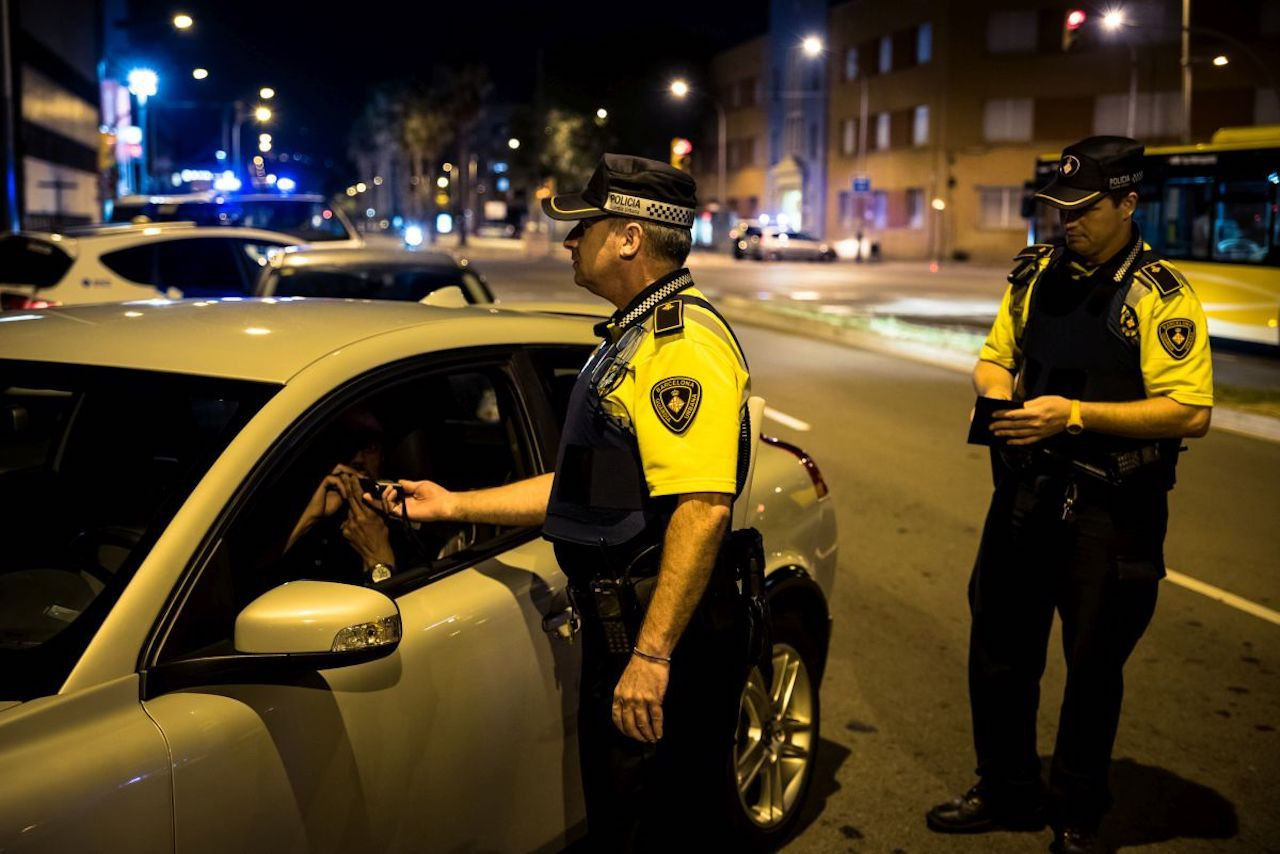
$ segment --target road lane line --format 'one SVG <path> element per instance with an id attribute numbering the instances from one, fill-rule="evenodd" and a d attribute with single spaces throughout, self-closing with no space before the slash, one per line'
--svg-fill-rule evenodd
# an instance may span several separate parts
<path id="1" fill-rule="evenodd" d="M 812 428 L 808 423 L 779 411 L 770 407 L 766 406 L 764 410 L 764 416 L 797 431 L 808 431 Z"/>
<path id="2" fill-rule="evenodd" d="M 1166 577 L 1173 583 L 1276 625 L 1280 625 L 1280 612 L 1273 610 L 1211 585 L 1170 569 L 1166 568 Z"/>

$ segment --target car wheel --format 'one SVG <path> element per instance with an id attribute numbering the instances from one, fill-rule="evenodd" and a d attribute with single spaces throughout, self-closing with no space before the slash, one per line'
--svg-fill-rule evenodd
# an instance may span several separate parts
<path id="1" fill-rule="evenodd" d="M 772 674 L 767 677 L 759 667 L 752 668 L 742 695 L 733 756 L 737 809 L 731 809 L 731 824 L 743 847 L 752 850 L 771 850 L 777 847 L 795 827 L 813 777 L 819 739 L 820 710 L 817 659 L 813 644 L 798 617 L 776 615 L 772 633 Z"/>

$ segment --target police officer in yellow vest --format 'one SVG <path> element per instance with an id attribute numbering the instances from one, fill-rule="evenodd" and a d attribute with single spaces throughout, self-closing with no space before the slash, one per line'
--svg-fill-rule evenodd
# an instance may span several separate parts
<path id="1" fill-rule="evenodd" d="M 998 315 L 972 376 L 978 395 L 1014 401 L 994 416 L 991 429 L 997 440 L 996 485 L 969 588 L 972 621 L 969 658 L 970 697 L 979 782 L 963 795 L 928 811 L 931 829 L 946 833 L 1054 827 L 1051 850 L 1071 854 L 1106 850 L 1098 829 L 1110 802 L 1107 777 L 1123 694 L 1122 668 L 1153 615 L 1163 559 L 1168 500 L 1181 440 L 1207 433 L 1213 400 L 1210 352 L 1202 307 L 1186 279 L 1146 245 L 1132 219 L 1137 206 L 1143 147 L 1133 139 L 1105 136 L 1086 139 L 1064 149 L 1056 176 L 1035 198 L 1059 209 L 1066 245 L 1031 245 L 1018 254 Z M 1061 614 L 1067 676 L 1046 798 L 1035 737 L 1040 683 L 1054 610 Z"/>
<path id="2" fill-rule="evenodd" d="M 554 219 L 577 221 L 563 243 L 572 256 L 575 283 L 611 302 L 618 310 L 595 330 L 604 339 L 583 368 L 571 395 L 554 474 L 492 489 L 453 494 L 430 482 L 406 482 L 408 517 L 544 525 L 583 617 L 583 673 L 580 690 L 579 745 L 592 849 L 614 851 L 671 847 L 713 839 L 723 828 L 720 809 L 733 790 L 730 754 L 754 626 L 722 545 L 733 501 L 745 478 L 750 430 L 746 417 L 749 377 L 746 360 L 730 327 L 696 287 L 684 263 L 689 252 L 696 202 L 693 178 L 663 162 L 606 153 L 582 192 L 544 199 L 544 211 Z M 390 490 L 385 497 L 391 513 L 401 513 Z"/>

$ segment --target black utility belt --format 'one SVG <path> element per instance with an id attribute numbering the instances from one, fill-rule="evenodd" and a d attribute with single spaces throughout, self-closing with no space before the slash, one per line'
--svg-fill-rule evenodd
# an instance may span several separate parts
<path id="1" fill-rule="evenodd" d="M 1166 469 L 1176 463 L 1156 443 L 1124 451 L 1096 453 L 1085 457 L 1077 457 L 1042 448 L 1023 449 L 1006 447 L 1000 450 L 1001 457 L 1012 470 L 1028 474 L 1064 477 L 1074 475 L 1083 475 L 1097 483 L 1115 487 L 1128 485 L 1155 473 L 1162 467 Z"/>

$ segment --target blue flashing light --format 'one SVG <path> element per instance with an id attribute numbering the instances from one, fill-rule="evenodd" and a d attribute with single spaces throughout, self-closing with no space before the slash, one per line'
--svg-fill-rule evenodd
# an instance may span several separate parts
<path id="1" fill-rule="evenodd" d="M 437 214 L 436 221 L 436 232 L 442 234 L 448 234 L 452 232 L 453 228 L 453 218 L 449 213 L 442 213 Z"/>
<path id="2" fill-rule="evenodd" d="M 397 215 L 392 218 L 392 226 L 398 229 L 404 225 L 404 221 L 403 216 Z"/>
<path id="3" fill-rule="evenodd" d="M 227 152 L 223 150 L 217 150 L 215 153 L 215 157 L 218 161 L 222 161 L 226 160 L 227 156 Z"/>
<path id="4" fill-rule="evenodd" d="M 510 180 L 505 176 L 497 179 L 496 186 L 497 191 L 502 192 L 507 192 L 510 188 Z"/>
<path id="5" fill-rule="evenodd" d="M 508 171 L 508 164 L 505 162 L 499 161 L 492 164 L 492 172 L 499 174 L 504 173 Z"/>
<path id="6" fill-rule="evenodd" d="M 143 67 L 130 69 L 127 75 L 127 85 L 130 92 L 143 101 L 157 93 L 158 89 L 158 76 L 154 70 Z"/>

